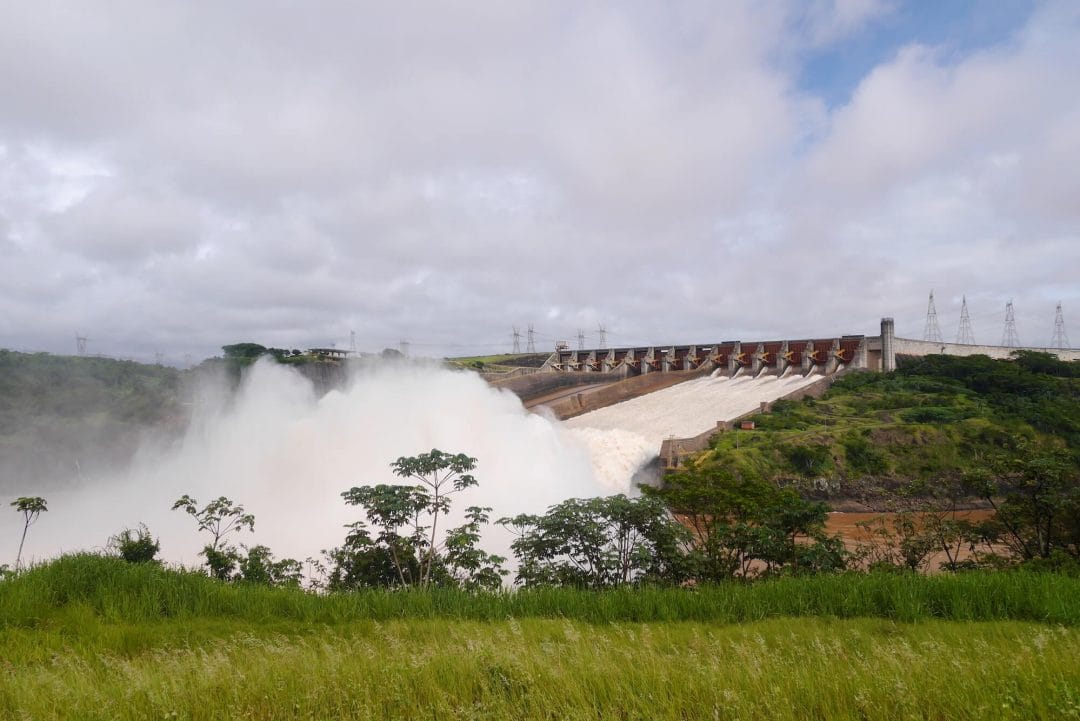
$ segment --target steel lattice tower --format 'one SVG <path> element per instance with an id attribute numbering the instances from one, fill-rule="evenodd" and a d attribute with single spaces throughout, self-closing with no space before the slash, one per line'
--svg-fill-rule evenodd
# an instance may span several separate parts
<path id="1" fill-rule="evenodd" d="M 963 296 L 959 328 L 956 342 L 959 344 L 965 344 L 974 345 L 975 341 L 970 318 L 966 302 L 966 296 Z"/>
<path id="2" fill-rule="evenodd" d="M 582 329 L 579 329 L 577 334 L 578 350 L 584 350 L 585 335 Z"/>
<path id="3" fill-rule="evenodd" d="M 1050 347 L 1058 349 L 1067 349 L 1071 348 L 1068 338 L 1064 322 L 1061 302 L 1059 301 L 1056 307 L 1055 324 Z"/>
<path id="4" fill-rule="evenodd" d="M 518 327 L 514 326 L 512 329 L 513 346 L 512 347 L 512 354 L 521 354 L 520 343 L 520 339 L 521 335 L 519 331 Z"/>
<path id="5" fill-rule="evenodd" d="M 1005 324 L 1001 344 L 1002 346 L 1014 348 L 1021 346 L 1016 329 L 1013 303 L 1011 299 L 1006 305 L 1005 318 Z"/>
<path id="6" fill-rule="evenodd" d="M 924 341 L 942 342 L 942 338 L 938 321 L 934 298 L 934 294 L 931 290 L 929 298 L 926 321 L 924 329 Z"/>
<path id="7" fill-rule="evenodd" d="M 599 341 L 599 349 L 606 349 L 606 328 L 601 323 L 598 327 Z"/>
<path id="8" fill-rule="evenodd" d="M 527 353 L 535 353 L 536 351 L 534 335 L 534 326 L 530 323 L 528 327 L 527 334 Z"/>

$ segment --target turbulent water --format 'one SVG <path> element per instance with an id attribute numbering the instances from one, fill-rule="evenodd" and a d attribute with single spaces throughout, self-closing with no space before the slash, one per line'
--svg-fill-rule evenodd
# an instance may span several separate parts
<path id="1" fill-rule="evenodd" d="M 224 394 L 213 389 L 199 395 L 201 401 L 182 445 L 165 453 L 142 457 L 122 477 L 89 479 L 82 489 L 49 494 L 49 510 L 32 529 L 26 552 L 34 558 L 50 557 L 62 551 L 100 547 L 116 531 L 145 521 L 161 541 L 164 558 L 196 565 L 202 542 L 191 516 L 169 510 L 174 500 L 186 492 L 202 503 L 224 494 L 256 516 L 255 533 L 235 537 L 236 542 L 265 543 L 277 553 L 302 559 L 343 542 L 344 525 L 360 518 L 358 509 L 344 505 L 339 493 L 355 485 L 396 482 L 388 467 L 398 457 L 435 449 L 469 454 L 479 460 L 475 475 L 481 484 L 454 501 L 457 510 L 473 504 L 491 506 L 493 517 L 541 511 L 560 500 L 629 490 L 629 474 L 597 474 L 586 447 L 556 421 L 526 411 L 514 394 L 493 389 L 474 374 L 448 371 L 434 366 L 399 364 L 356 375 L 347 388 L 318 398 L 309 382 L 289 368 L 262 361 L 252 369 L 234 398 L 223 407 Z M 9 539 L 19 537 L 13 512 L 0 529 Z M 491 550 L 507 550 L 508 540 L 492 538 Z M 30 487 L 19 493 L 35 494 Z"/>
<path id="2" fill-rule="evenodd" d="M 478 485 L 455 500 L 457 511 L 469 505 L 491 505 L 493 518 L 542 510 L 564 499 L 634 491 L 632 479 L 638 468 L 657 455 L 661 440 L 671 435 L 691 436 L 812 381 L 800 378 L 733 379 L 709 378 L 691 381 L 562 423 L 525 410 L 515 395 L 491 388 L 476 375 L 423 365 L 399 364 L 357 374 L 346 389 L 317 397 L 310 383 L 290 368 L 262 361 L 253 368 L 234 397 L 214 389 L 204 392 L 182 444 L 164 453 L 145 454 L 121 477 L 88 479 L 83 488 L 49 495 L 49 509 L 32 529 L 26 556 L 45 559 L 64 551 L 102 547 L 111 533 L 144 522 L 161 539 L 163 558 L 194 565 L 203 542 L 190 515 L 169 511 L 174 500 L 186 492 L 202 503 L 224 494 L 256 516 L 255 533 L 234 537 L 235 542 L 268 544 L 277 555 L 302 559 L 343 542 L 344 525 L 360 518 L 359 510 L 345 505 L 339 494 L 354 485 L 396 482 L 388 467 L 394 459 L 436 448 L 476 456 Z M 504 531 L 492 527 L 485 535 L 485 548 L 506 554 L 510 542 Z M 19 535 L 11 512 L 0 530 L 11 540 Z"/>
<path id="3" fill-rule="evenodd" d="M 605 465 L 621 469 L 639 465 L 656 455 L 663 440 L 672 436 L 679 438 L 693 437 L 715 427 L 717 421 L 729 421 L 759 408 L 761 403 L 771 401 L 820 380 L 820 375 L 801 376 L 797 374 L 780 378 L 772 376 L 730 378 L 720 375 L 692 380 L 570 419 L 564 424 L 575 431 L 590 450 L 590 455 Z"/>

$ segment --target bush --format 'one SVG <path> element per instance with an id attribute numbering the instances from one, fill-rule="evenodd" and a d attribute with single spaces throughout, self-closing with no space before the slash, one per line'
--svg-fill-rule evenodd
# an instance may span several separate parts
<path id="1" fill-rule="evenodd" d="M 155 557 L 160 549 L 159 541 L 153 538 L 145 524 L 140 524 L 137 529 L 125 529 L 110 539 L 109 546 L 124 560 L 130 563 L 146 563 L 155 562 Z"/>
<path id="2" fill-rule="evenodd" d="M 843 446 L 849 472 L 853 474 L 869 475 L 873 476 L 886 474 L 889 469 L 888 462 L 883 452 L 874 447 L 866 437 L 857 435 L 850 435 L 843 440 Z"/>
<path id="3" fill-rule="evenodd" d="M 806 477 L 818 477 L 826 474 L 830 467 L 831 460 L 829 447 L 824 445 L 804 445 L 792 446 L 782 446 L 782 452 L 786 460 L 796 472 Z"/>

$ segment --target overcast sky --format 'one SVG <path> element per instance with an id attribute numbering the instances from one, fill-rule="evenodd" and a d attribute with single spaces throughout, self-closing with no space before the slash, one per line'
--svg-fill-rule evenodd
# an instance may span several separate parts
<path id="1" fill-rule="evenodd" d="M 1006 301 L 1014 299 L 1021 342 L 1048 344 L 1059 299 L 1080 346 L 1080 2 L 824 0 L 732 2 L 272 2 L 69 2 L 0 0 L 0 347 L 74 353 L 76 333 L 89 337 L 87 351 L 135 358 L 200 359 L 238 340 L 293 348 L 330 345 L 375 350 L 409 340 L 415 355 L 508 352 L 512 327 L 535 326 L 538 350 L 606 325 L 609 344 L 691 342 L 876 332 L 881 315 L 896 316 L 898 334 L 922 338 L 928 292 L 934 289 L 944 338 L 956 337 L 961 296 L 966 293 L 977 342 L 1000 342 Z"/>

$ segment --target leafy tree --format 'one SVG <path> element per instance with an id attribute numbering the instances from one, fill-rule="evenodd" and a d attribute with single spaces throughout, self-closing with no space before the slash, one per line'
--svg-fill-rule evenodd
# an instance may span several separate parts
<path id="1" fill-rule="evenodd" d="M 1080 559 L 1080 467 L 1074 457 L 1062 447 L 1045 444 L 1034 444 L 1021 439 L 971 473 L 968 480 L 996 511 L 994 521 L 999 527 L 1000 539 L 1017 557 L 1025 561 L 1040 558 L 1045 559 L 1058 552 Z"/>
<path id="2" fill-rule="evenodd" d="M 484 551 L 478 547 L 481 526 L 489 522 L 490 507 L 469 506 L 466 510 L 466 523 L 448 531 L 444 543 L 443 563 L 447 572 L 454 580 L 458 586 L 467 590 L 496 590 L 501 586 L 502 578 L 506 573 L 502 568 L 505 558 Z"/>
<path id="3" fill-rule="evenodd" d="M 471 472 L 476 467 L 476 459 L 463 454 L 450 454 L 434 449 L 428 453 L 396 459 L 390 466 L 397 477 L 415 481 L 414 485 L 379 485 L 354 487 L 342 493 L 346 503 L 363 507 L 367 520 L 378 530 L 374 538 L 364 522 L 353 523 L 345 547 L 327 553 L 332 563 L 347 563 L 348 567 L 337 565 L 331 573 L 331 582 L 366 585 L 385 581 L 387 559 L 396 577 L 396 585 L 425 587 L 435 584 L 458 584 L 468 587 L 490 587 L 492 575 L 502 576 L 502 558 L 484 553 L 477 548 L 480 525 L 486 522 L 489 509 L 470 507 L 467 512 L 467 524 L 448 531 L 444 543 L 438 543 L 439 521 L 448 513 L 453 495 L 478 484 Z"/>
<path id="4" fill-rule="evenodd" d="M 512 547 L 519 562 L 518 582 L 528 586 L 544 584 L 607 587 L 645 580 L 675 582 L 683 579 L 683 552 L 690 539 L 689 531 L 670 516 L 661 501 L 650 498 L 630 499 L 623 495 L 607 497 L 568 500 L 553 506 L 543 515 L 523 515 L 501 519 L 499 523 L 517 535 Z"/>
<path id="5" fill-rule="evenodd" d="M 24 517 L 24 527 L 21 538 L 15 566 L 17 570 L 21 563 L 21 556 L 23 549 L 29 526 L 35 522 L 40 516 L 40 514 L 47 511 L 47 503 L 45 498 L 41 497 L 19 497 L 10 504 L 18 512 L 22 513 Z"/>
<path id="6" fill-rule="evenodd" d="M 160 551 L 160 542 L 152 536 L 145 524 L 140 524 L 137 530 L 126 528 L 109 539 L 109 547 L 115 550 L 121 558 L 130 563 L 147 563 L 154 562 L 156 554 Z"/>
<path id="7" fill-rule="evenodd" d="M 231 533 L 238 533 L 245 529 L 252 533 L 254 529 L 254 516 L 245 512 L 243 506 L 234 503 L 228 498 L 221 496 L 200 509 L 196 500 L 186 494 L 173 503 L 172 510 L 182 509 L 196 519 L 199 531 L 205 531 L 211 535 L 211 542 L 204 547 L 200 555 L 204 556 L 211 575 L 221 580 L 229 580 L 242 559 L 238 550 L 226 542 L 225 538 Z"/>
<path id="8" fill-rule="evenodd" d="M 661 500 L 691 528 L 693 537 L 693 546 L 689 558 L 693 574 L 698 580 L 714 582 L 735 577 L 747 578 L 757 574 L 804 573 L 838 570 L 845 566 L 845 552 L 839 539 L 826 534 L 824 529 L 827 510 L 826 504 L 804 500 L 793 489 L 781 489 L 769 482 L 745 477 L 716 467 L 704 468 L 691 467 L 685 471 L 667 476 L 663 488 L 643 488 L 645 493 Z"/>
<path id="9" fill-rule="evenodd" d="M 291 558 L 275 560 L 272 551 L 265 545 L 257 545 L 250 548 L 244 547 L 247 553 L 238 559 L 238 580 L 248 583 L 272 586 L 278 586 L 299 587 L 302 579 L 302 566 L 300 562 Z"/>
<path id="10" fill-rule="evenodd" d="M 418 577 L 419 565 L 411 548 L 406 544 L 390 546 L 398 539 L 394 538 L 381 543 L 372 538 L 362 521 L 349 525 L 350 531 L 343 546 L 323 551 L 326 566 L 317 561 L 313 562 L 324 571 L 327 589 L 332 591 L 353 590 L 364 588 L 393 586 Z M 392 555 L 391 548 L 397 550 L 397 556 Z M 404 568 L 404 572 L 399 572 L 399 562 Z"/>
<path id="11" fill-rule="evenodd" d="M 249 342 L 221 346 L 226 359 L 249 359 L 253 360 L 269 352 L 267 348 L 260 344 Z"/>

